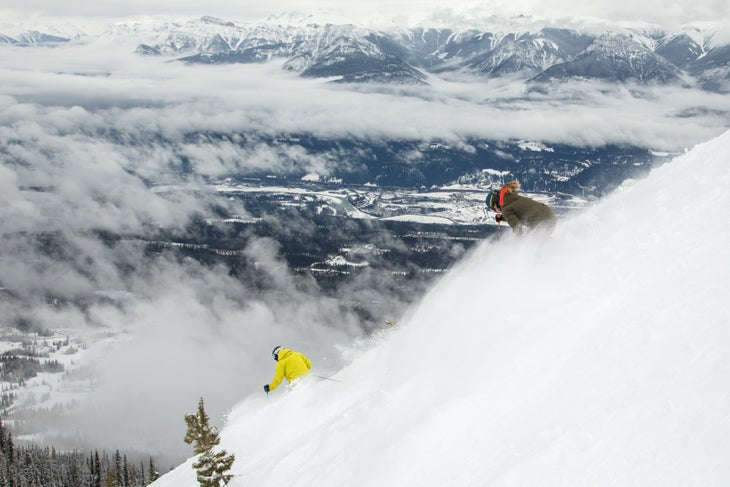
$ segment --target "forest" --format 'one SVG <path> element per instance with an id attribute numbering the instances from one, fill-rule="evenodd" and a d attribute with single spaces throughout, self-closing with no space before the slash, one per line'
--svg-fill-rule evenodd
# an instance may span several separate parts
<path id="1" fill-rule="evenodd" d="M 31 444 L 16 444 L 12 434 L 0 420 L 0 487 L 143 487 L 148 485 L 159 477 L 159 473 L 151 456 L 147 461 L 133 462 L 128 460 L 127 455 L 116 451 L 112 454 L 103 451 L 83 452 L 78 450 L 66 451 L 58 451 L 52 447 L 42 447 Z"/>

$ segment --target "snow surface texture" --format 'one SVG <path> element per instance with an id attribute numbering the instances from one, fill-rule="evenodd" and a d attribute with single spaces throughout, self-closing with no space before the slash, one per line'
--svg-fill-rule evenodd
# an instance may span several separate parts
<path id="1" fill-rule="evenodd" d="M 549 242 L 487 241 L 447 275 L 397 327 L 387 330 L 333 378 L 342 382 L 312 379 L 294 390 L 254 391 L 228 414 L 220 447 L 236 454 L 231 486 L 617 486 L 728 486 L 730 477 L 730 239 L 727 211 L 730 206 L 730 131 L 655 170 L 648 178 L 622 189 L 568 222 L 563 222 Z M 197 487 L 191 460 L 156 481 L 153 486 Z"/>

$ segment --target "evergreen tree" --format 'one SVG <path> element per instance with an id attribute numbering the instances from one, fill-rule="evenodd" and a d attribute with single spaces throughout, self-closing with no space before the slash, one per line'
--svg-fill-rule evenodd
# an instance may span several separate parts
<path id="1" fill-rule="evenodd" d="M 127 468 L 126 467 L 125 472 L 127 476 L 125 480 L 125 484 L 129 487 L 136 487 L 139 485 L 144 485 L 140 482 L 143 482 L 143 473 L 141 478 L 139 471 L 133 466 L 131 466 Z M 125 457 L 126 460 L 126 454 Z"/>
<path id="2" fill-rule="evenodd" d="M 70 455 L 68 466 L 68 470 L 65 475 L 65 478 L 62 485 L 87 485 L 82 483 L 82 458 L 78 452 L 74 452 Z"/>
<path id="3" fill-rule="evenodd" d="M 5 429 L 4 425 L 3 424 L 1 416 L 0 419 L 0 452 L 4 453 L 5 449 L 6 436 Z"/>
<path id="4" fill-rule="evenodd" d="M 117 481 L 115 473 L 110 469 L 108 469 L 106 475 L 106 480 L 104 486 L 105 487 L 120 487 Z"/>
<path id="5" fill-rule="evenodd" d="M 130 472 L 127 457 L 124 453 L 122 462 L 123 466 L 123 485 L 126 487 L 130 485 Z"/>
<path id="6" fill-rule="evenodd" d="M 227 485 L 234 476 L 228 473 L 235 459 L 233 454 L 228 454 L 225 449 L 215 453 L 211 448 L 202 455 L 199 459 L 193 466 L 197 471 L 197 479 L 202 487 L 218 487 Z"/>
<path id="7" fill-rule="evenodd" d="M 218 487 L 228 484 L 234 475 L 226 473 L 230 470 L 235 459 L 233 454 L 228 454 L 225 449 L 214 453 L 213 448 L 219 444 L 220 439 L 217 429 L 209 424 L 209 418 L 205 411 L 203 398 L 200 398 L 197 414 L 189 414 L 184 416 L 188 428 L 184 440 L 188 444 L 194 443 L 194 452 L 200 456 L 193 466 L 197 471 L 197 479 L 201 487 Z"/>
<path id="8" fill-rule="evenodd" d="M 9 464 L 12 465 L 15 463 L 15 448 L 13 442 L 13 435 L 9 431 L 6 435 L 5 440 L 3 446 L 3 452 Z"/>
<path id="9" fill-rule="evenodd" d="M 149 462 L 149 481 L 150 483 L 156 480 L 160 477 L 159 473 L 154 463 L 154 461 L 152 457 L 150 457 Z"/>
<path id="10" fill-rule="evenodd" d="M 101 487 L 102 483 L 102 475 L 101 464 L 99 456 L 98 451 L 95 451 L 94 460 L 94 474 L 92 486 L 95 487 Z"/>
<path id="11" fill-rule="evenodd" d="M 197 454 L 202 454 L 218 445 L 219 441 L 219 437 L 217 429 L 209 424 L 209 418 L 204 408 L 204 401 L 201 397 L 198 407 L 198 413 L 185 415 L 185 421 L 188 427 L 184 441 L 188 444 L 194 443 L 194 452 Z"/>
<path id="12" fill-rule="evenodd" d="M 140 487 L 147 485 L 144 473 L 144 463 L 139 464 L 142 468 L 138 471 L 133 464 L 128 464 L 126 455 L 122 456 L 118 451 L 112 458 L 104 451 L 101 457 L 98 451 L 83 455 L 78 451 L 63 452 L 49 446 L 41 447 L 36 445 L 16 446 L 12 437 L 0 420 L 0 487 Z M 120 471 L 123 484 L 118 481 L 118 471 Z M 115 468 L 118 464 L 121 469 Z"/>
<path id="13" fill-rule="evenodd" d="M 140 461 L 139 468 L 139 479 L 140 485 L 147 485 L 147 482 L 148 483 L 145 469 L 145 465 L 143 461 Z"/>
<path id="14" fill-rule="evenodd" d="M 125 485 L 123 479 L 123 474 L 122 457 L 119 451 L 120 450 L 116 450 L 114 458 L 114 469 L 115 475 L 116 485 L 120 487 L 124 487 Z"/>

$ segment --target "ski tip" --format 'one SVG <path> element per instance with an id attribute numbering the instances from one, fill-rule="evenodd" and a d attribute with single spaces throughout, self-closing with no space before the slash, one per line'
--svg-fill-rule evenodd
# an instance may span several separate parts
<path id="1" fill-rule="evenodd" d="M 391 320 L 387 320 L 386 318 L 385 323 L 388 327 L 392 327 L 396 326 L 396 323 Z"/>

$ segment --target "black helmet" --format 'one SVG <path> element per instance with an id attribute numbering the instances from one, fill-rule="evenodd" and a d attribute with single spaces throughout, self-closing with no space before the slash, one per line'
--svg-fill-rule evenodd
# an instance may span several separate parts
<path id="1" fill-rule="evenodd" d="M 278 355 L 279 351 L 284 347 L 281 346 L 277 346 L 273 349 L 272 354 L 274 360 L 278 361 Z"/>

